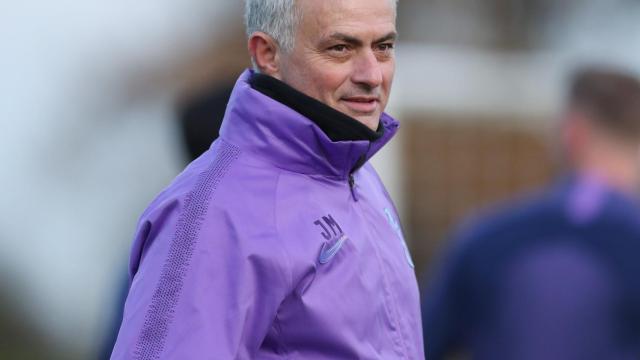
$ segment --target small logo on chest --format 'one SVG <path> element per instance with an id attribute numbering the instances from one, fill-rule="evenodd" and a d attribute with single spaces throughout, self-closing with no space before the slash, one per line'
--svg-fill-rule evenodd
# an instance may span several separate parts
<path id="1" fill-rule="evenodd" d="M 343 230 L 330 214 L 329 214 L 313 222 L 321 231 L 321 236 L 327 241 L 324 242 L 320 251 L 319 260 L 320 264 L 326 264 L 336 255 L 348 238 L 343 232 Z"/>

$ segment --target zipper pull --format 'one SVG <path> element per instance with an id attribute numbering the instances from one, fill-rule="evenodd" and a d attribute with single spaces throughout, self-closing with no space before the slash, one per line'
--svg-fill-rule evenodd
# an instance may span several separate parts
<path id="1" fill-rule="evenodd" d="M 355 181 L 354 176 L 353 174 L 365 164 L 367 159 L 366 157 L 366 153 L 359 157 L 355 165 L 351 170 L 349 173 L 348 177 L 348 181 L 352 196 L 354 200 L 354 201 L 358 201 L 355 191 Z M 369 144 L 370 148 L 371 144 Z"/>
<path id="2" fill-rule="evenodd" d="M 356 196 L 355 189 L 355 181 L 354 177 L 352 173 L 350 173 L 348 177 L 348 182 L 353 199 L 357 202 L 358 200 Z"/>

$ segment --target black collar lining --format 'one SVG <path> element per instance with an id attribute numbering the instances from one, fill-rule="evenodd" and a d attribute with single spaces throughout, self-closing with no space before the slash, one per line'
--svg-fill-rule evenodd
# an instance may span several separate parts
<path id="1" fill-rule="evenodd" d="M 313 121 L 327 136 L 332 142 L 345 141 L 357 141 L 364 140 L 372 142 L 381 138 L 384 133 L 384 128 L 380 120 L 377 131 L 373 131 L 363 124 L 351 117 L 334 109 L 327 105 L 313 98 L 308 96 L 279 80 L 273 77 L 264 74 L 254 73 L 250 78 L 249 83 L 252 88 L 294 110 Z"/>

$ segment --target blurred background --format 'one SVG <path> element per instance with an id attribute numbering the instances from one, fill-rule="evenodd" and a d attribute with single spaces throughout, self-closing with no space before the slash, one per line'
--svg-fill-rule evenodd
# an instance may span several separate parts
<path id="1" fill-rule="evenodd" d="M 241 0 L 60 1 L 45 3 L 28 0 L 0 5 L 0 143 L 2 200 L 0 207 L 0 359 L 105 359 L 119 316 L 119 304 L 126 282 L 129 247 L 138 217 L 152 198 L 215 137 L 228 94 L 237 76 L 249 63 L 245 48 Z M 555 120 L 563 100 L 565 79 L 576 66 L 589 63 L 615 65 L 639 74 L 640 64 L 640 0 L 400 0 L 398 18 L 400 37 L 396 78 L 388 112 L 403 122 L 400 134 L 374 161 L 399 206 L 419 277 L 423 277 L 454 224 L 478 208 L 545 184 L 556 173 L 557 161 L 554 148 Z"/>

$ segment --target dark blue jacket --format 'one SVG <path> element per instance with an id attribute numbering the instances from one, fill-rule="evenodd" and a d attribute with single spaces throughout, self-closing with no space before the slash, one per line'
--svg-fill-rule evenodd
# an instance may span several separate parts
<path id="1" fill-rule="evenodd" d="M 640 215 L 638 204 L 628 196 L 612 190 L 593 177 L 570 176 L 541 194 L 518 201 L 462 227 L 454 238 L 453 245 L 425 294 L 423 305 L 423 324 L 427 360 L 438 360 L 455 350 L 467 352 L 475 359 L 517 359 L 572 360 L 637 358 L 640 340 Z"/>

